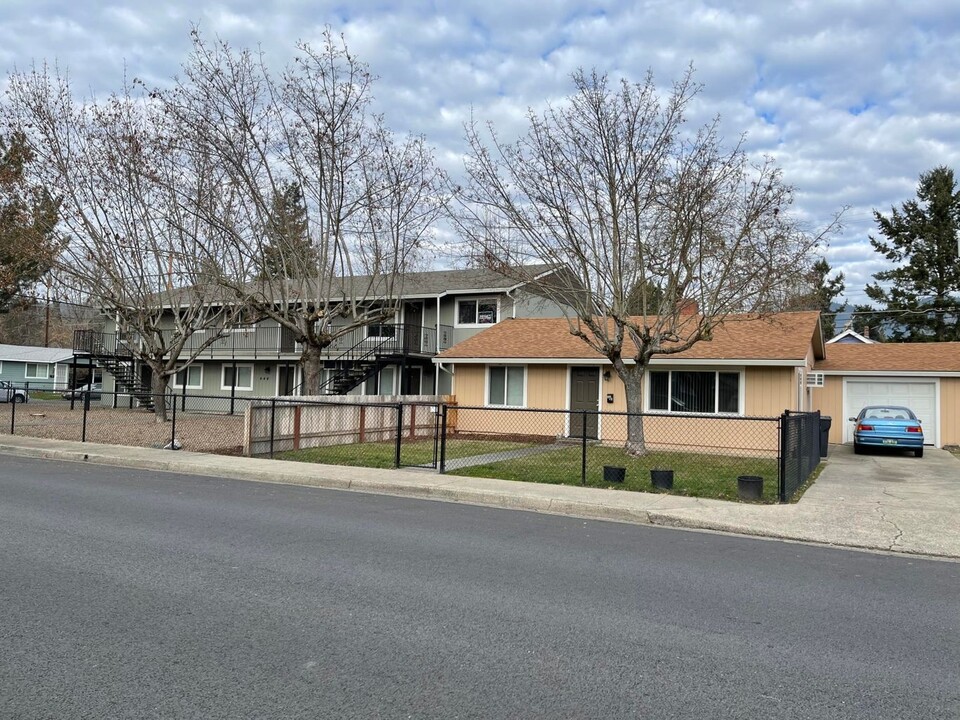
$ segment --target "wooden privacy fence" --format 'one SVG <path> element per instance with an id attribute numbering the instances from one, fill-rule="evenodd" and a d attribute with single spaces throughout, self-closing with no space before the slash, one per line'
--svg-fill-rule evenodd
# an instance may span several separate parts
<path id="1" fill-rule="evenodd" d="M 244 441 L 244 454 L 248 456 L 268 455 L 272 452 L 326 446 L 397 440 L 398 430 L 403 439 L 433 439 L 437 437 L 440 405 L 451 401 L 450 396 L 428 395 L 382 396 L 364 396 L 361 402 L 351 396 L 284 397 L 251 403 L 246 410 Z"/>

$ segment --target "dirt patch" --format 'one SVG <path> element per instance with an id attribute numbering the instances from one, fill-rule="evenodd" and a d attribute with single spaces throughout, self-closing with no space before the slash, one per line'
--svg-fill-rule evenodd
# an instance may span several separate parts
<path id="1" fill-rule="evenodd" d="M 144 447 L 162 448 L 170 443 L 174 435 L 184 450 L 234 455 L 242 454 L 244 414 L 224 415 L 178 411 L 175 428 L 172 421 L 158 424 L 154 413 L 138 409 L 115 409 L 93 406 L 86 415 L 86 428 L 84 432 L 84 413 L 79 402 L 71 412 L 68 401 L 33 401 L 25 405 L 17 405 L 13 434 L 34 437 L 78 441 L 85 435 L 88 442 Z M 7 434 L 11 432 L 11 406 L 3 403 L 0 407 L 0 433 Z"/>

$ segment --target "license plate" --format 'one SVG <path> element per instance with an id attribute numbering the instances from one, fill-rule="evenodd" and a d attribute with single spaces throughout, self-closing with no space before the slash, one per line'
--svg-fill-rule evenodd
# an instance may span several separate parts
<path id="1" fill-rule="evenodd" d="M 881 442 L 885 445 L 895 445 L 897 444 L 897 440 L 893 439 L 885 439 Z"/>

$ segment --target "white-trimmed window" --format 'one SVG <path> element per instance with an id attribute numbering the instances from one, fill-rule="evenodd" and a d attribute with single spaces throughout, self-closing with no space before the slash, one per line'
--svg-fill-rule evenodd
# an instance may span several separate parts
<path id="1" fill-rule="evenodd" d="M 230 390 L 235 381 L 235 389 L 239 391 L 253 391 L 253 364 L 239 364 L 235 366 L 231 364 L 222 365 L 221 390 Z M 234 370 L 237 374 L 234 378 Z"/>
<path id="2" fill-rule="evenodd" d="M 741 372 L 735 371 L 674 370 L 669 371 L 649 370 L 649 409 L 653 411 L 701 414 L 740 414 L 741 396 Z"/>
<path id="3" fill-rule="evenodd" d="M 203 366 L 198 364 L 194 364 L 177 372 L 173 380 L 173 388 L 184 388 L 184 381 L 187 389 L 202 389 L 203 385 Z"/>
<path id="4" fill-rule="evenodd" d="M 49 363 L 25 363 L 25 379 L 41 379 L 45 380 L 49 378 Z"/>
<path id="5" fill-rule="evenodd" d="M 487 404 L 494 406 L 525 407 L 525 378 L 526 370 L 524 366 L 493 366 L 488 369 L 487 388 Z"/>
<path id="6" fill-rule="evenodd" d="M 497 323 L 499 318 L 499 300 L 495 297 L 489 298 L 465 298 L 457 300 L 455 327 L 483 327 Z"/>

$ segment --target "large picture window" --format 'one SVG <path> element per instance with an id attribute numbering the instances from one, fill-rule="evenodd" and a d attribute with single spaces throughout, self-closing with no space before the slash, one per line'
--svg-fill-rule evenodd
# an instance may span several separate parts
<path id="1" fill-rule="evenodd" d="M 222 377 L 221 390 L 230 390 L 232 386 L 236 383 L 235 389 L 243 391 L 253 391 L 253 365 L 237 365 L 234 369 L 233 365 L 222 365 Z M 234 370 L 236 374 L 234 377 Z"/>
<path id="2" fill-rule="evenodd" d="M 650 371 L 650 397 L 649 406 L 651 410 L 673 412 L 713 414 L 719 413 L 735 414 L 740 412 L 740 372 L 704 371 L 678 371 Z"/>
<path id="3" fill-rule="evenodd" d="M 457 301 L 457 326 L 463 326 L 490 325 L 498 323 L 498 302 L 496 298 L 487 298 L 485 299 L 462 299 Z"/>
<path id="4" fill-rule="evenodd" d="M 518 366 L 503 366 L 501 367 L 491 367 L 489 371 L 488 394 L 488 405 L 496 405 L 522 407 L 524 403 L 525 368 Z"/>

